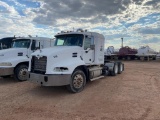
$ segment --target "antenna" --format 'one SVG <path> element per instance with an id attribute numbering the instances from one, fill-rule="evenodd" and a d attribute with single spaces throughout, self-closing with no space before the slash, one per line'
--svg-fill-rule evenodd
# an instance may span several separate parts
<path id="1" fill-rule="evenodd" d="M 122 46 L 121 46 L 123 49 L 123 38 L 121 38 L 122 42 Z"/>
<path id="2" fill-rule="evenodd" d="M 27 35 L 31 38 L 33 36 L 29 35 Z"/>
<path id="3" fill-rule="evenodd" d="M 83 29 L 80 28 L 78 29 L 77 30 L 78 33 L 80 30 L 80 32 L 84 32 Z"/>

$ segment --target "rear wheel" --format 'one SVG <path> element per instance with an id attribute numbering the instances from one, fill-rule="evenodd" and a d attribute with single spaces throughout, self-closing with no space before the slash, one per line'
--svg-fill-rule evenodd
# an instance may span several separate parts
<path id="1" fill-rule="evenodd" d="M 86 84 L 86 77 L 83 71 L 78 69 L 76 69 L 73 73 L 71 77 L 71 80 L 70 85 L 67 86 L 67 88 L 70 92 L 75 93 L 81 92 L 84 88 Z"/>
<path id="2" fill-rule="evenodd" d="M 122 63 L 120 62 L 118 65 L 118 74 L 121 74 L 124 68 L 122 67 L 124 67 Z"/>
<path id="3" fill-rule="evenodd" d="M 112 72 L 111 70 L 111 75 L 114 76 L 116 76 L 118 72 L 118 64 L 116 63 L 114 63 L 114 67 Z"/>
<path id="4" fill-rule="evenodd" d="M 156 59 L 155 55 L 153 58 L 152 56 L 152 60 L 156 60 Z"/>
<path id="5" fill-rule="evenodd" d="M 131 60 L 131 57 L 129 56 L 127 56 L 127 60 Z"/>
<path id="6" fill-rule="evenodd" d="M 16 67 L 15 72 L 15 79 L 19 81 L 26 81 L 27 80 L 28 66 L 23 64 L 24 65 L 20 65 Z"/>

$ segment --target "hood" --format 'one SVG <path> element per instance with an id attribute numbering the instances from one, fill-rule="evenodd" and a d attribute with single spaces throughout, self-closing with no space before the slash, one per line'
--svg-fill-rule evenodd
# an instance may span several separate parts
<path id="1" fill-rule="evenodd" d="M 51 48 L 47 48 L 40 50 L 35 51 L 37 52 L 32 53 L 32 56 L 36 56 L 38 59 L 44 56 L 48 58 L 47 59 L 46 74 L 62 74 L 62 72 L 58 72 L 54 70 L 57 67 L 67 67 L 68 69 L 69 70 L 65 72 L 68 74 L 71 74 L 75 68 L 77 66 L 86 64 L 82 60 L 80 56 L 84 53 L 82 53 L 83 49 L 82 47 L 76 46 L 55 46 Z M 44 63 L 43 61 L 42 65 Z M 29 70 L 31 69 L 30 67 Z"/>
<path id="2" fill-rule="evenodd" d="M 43 56 L 47 56 L 54 55 L 52 56 L 56 55 L 55 56 L 58 54 L 62 54 L 66 53 L 70 52 L 68 53 L 72 52 L 72 53 L 81 51 L 83 49 L 81 47 L 77 46 L 55 46 L 51 48 L 46 48 L 39 50 L 38 50 L 33 53 L 32 52 L 32 56 L 37 56 L 38 55 Z"/>
<path id="3" fill-rule="evenodd" d="M 26 56 L 27 54 L 27 49 L 25 48 L 12 48 L 8 49 L 0 50 L 0 61 L 6 61 L 12 59 L 16 57 Z"/>

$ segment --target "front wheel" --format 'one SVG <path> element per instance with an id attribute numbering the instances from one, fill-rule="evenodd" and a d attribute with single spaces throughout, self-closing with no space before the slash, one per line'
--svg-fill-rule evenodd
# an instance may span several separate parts
<path id="1" fill-rule="evenodd" d="M 26 65 L 20 65 L 16 67 L 15 72 L 15 79 L 19 81 L 26 81 L 27 80 L 28 66 Z"/>
<path id="2" fill-rule="evenodd" d="M 86 77 L 83 71 L 78 69 L 76 69 L 73 73 L 71 77 L 71 80 L 70 85 L 67 86 L 67 88 L 70 92 L 75 93 L 81 92 L 84 88 L 86 84 Z"/>

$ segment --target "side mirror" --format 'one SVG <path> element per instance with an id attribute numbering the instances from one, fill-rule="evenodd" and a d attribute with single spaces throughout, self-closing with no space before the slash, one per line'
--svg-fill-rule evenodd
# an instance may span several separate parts
<path id="1" fill-rule="evenodd" d="M 91 50 L 95 50 L 95 45 L 90 45 Z"/>

